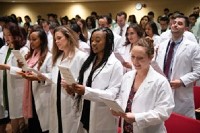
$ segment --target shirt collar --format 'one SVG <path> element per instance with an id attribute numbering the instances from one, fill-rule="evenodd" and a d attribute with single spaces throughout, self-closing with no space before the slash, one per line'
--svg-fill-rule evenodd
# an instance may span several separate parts
<path id="1" fill-rule="evenodd" d="M 184 37 L 179 38 L 178 40 L 174 41 L 176 45 L 177 44 L 180 44 L 182 42 L 183 38 Z M 173 42 L 172 38 L 170 41 L 171 42 Z"/>

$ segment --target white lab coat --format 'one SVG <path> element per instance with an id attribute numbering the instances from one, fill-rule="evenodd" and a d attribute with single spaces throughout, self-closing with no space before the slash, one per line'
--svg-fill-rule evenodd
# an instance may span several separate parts
<path id="1" fill-rule="evenodd" d="M 83 98 L 91 101 L 90 110 L 89 132 L 92 133 L 117 133 L 118 119 L 111 114 L 109 107 L 104 104 L 100 98 L 101 97 L 103 97 L 109 99 L 114 100 L 119 92 L 120 87 L 123 74 L 123 67 L 113 54 L 111 54 L 105 66 L 104 67 L 102 66 L 95 71 L 93 75 L 92 86 L 90 87 L 85 87 L 85 93 L 83 96 Z M 84 75 L 84 85 L 85 85 L 92 68 L 93 64 L 93 62 L 85 72 Z"/>
<path id="2" fill-rule="evenodd" d="M 169 117 L 172 112 L 174 106 L 174 102 L 171 88 L 166 78 L 158 73 L 151 67 L 150 66 L 148 73 L 146 77 L 135 94 L 135 95 L 132 102 L 132 107 L 131 109 L 135 117 L 135 121 L 137 121 L 133 123 L 133 132 L 136 133 L 166 133 L 166 130 L 164 125 L 164 121 Z M 119 99 L 117 99 L 118 103 L 120 103 L 124 111 L 127 107 L 127 103 L 131 89 L 136 73 L 136 71 L 134 70 L 129 72 L 124 75 L 119 96 Z M 122 133 L 123 133 L 123 125 L 124 119 L 122 119 Z"/>
<path id="3" fill-rule="evenodd" d="M 7 72 L 7 84 L 9 107 L 10 118 L 12 119 L 19 118 L 23 117 L 22 112 L 22 101 L 24 86 L 24 79 L 20 76 L 15 74 L 14 76 L 12 73 L 12 69 L 16 67 L 17 67 L 17 61 L 12 52 L 11 53 L 7 61 L 7 63 L 10 67 L 10 72 L 8 69 Z M 4 63 L 6 56 L 7 52 L 9 48 L 7 45 L 4 45 L 0 50 L 0 64 L 4 64 Z M 0 91 L 1 98 L 0 100 L 1 104 L 1 108 L 3 105 L 3 94 L 3 72 L 1 69 L 1 80 L 0 78 L 1 82 L 0 86 L 1 92 Z M 24 56 L 28 53 L 29 49 L 27 47 L 23 47 L 20 49 L 20 53 Z M 0 115 L 1 117 L 2 113 L 0 110 Z"/>
<path id="4" fill-rule="evenodd" d="M 162 42 L 163 42 L 171 38 L 172 36 L 171 30 L 166 30 L 168 31 L 163 32 L 160 36 Z M 197 42 L 197 40 L 194 35 L 194 34 L 188 31 L 185 31 L 183 35 L 184 37 L 191 41 L 196 42 Z"/>
<path id="5" fill-rule="evenodd" d="M 51 83 L 49 83 L 46 81 L 42 81 L 40 82 L 36 81 L 32 81 L 32 90 L 34 98 L 34 101 L 36 109 L 36 113 L 37 113 L 40 124 L 42 131 L 46 131 L 49 130 L 49 113 L 50 103 L 50 99 Z M 46 76 L 46 77 L 50 78 L 51 76 L 52 58 L 52 56 L 50 52 L 48 52 L 42 65 L 40 68 L 39 72 Z M 11 71 L 12 74 L 16 74 L 17 71 L 21 71 L 21 68 L 13 67 Z M 38 68 L 38 64 L 36 64 L 33 68 L 38 71 L 37 66 Z M 23 85 L 22 83 L 23 87 L 22 91 L 23 90 L 24 92 L 24 82 Z M 23 98 L 23 97 L 24 96 L 20 97 Z"/>
<path id="6" fill-rule="evenodd" d="M 126 41 L 126 34 L 125 36 L 127 28 L 129 25 L 127 24 L 125 24 L 122 29 L 123 30 L 121 38 L 121 40 L 122 46 Z M 115 27 L 112 31 L 119 35 L 120 33 L 121 28 L 120 28 L 118 24 L 117 27 Z"/>
<path id="7" fill-rule="evenodd" d="M 90 47 L 87 43 L 80 40 L 79 41 L 79 49 L 84 52 L 89 53 L 90 51 Z"/>
<path id="8" fill-rule="evenodd" d="M 116 33 L 114 32 L 113 31 L 114 39 L 114 50 L 112 51 L 117 52 L 119 52 L 120 48 L 124 45 L 122 41 L 122 37 Z"/>
<path id="9" fill-rule="evenodd" d="M 175 106 L 174 111 L 183 115 L 190 117 L 195 118 L 194 102 L 193 91 L 193 82 L 200 78 L 200 48 L 197 43 L 191 41 L 184 37 L 183 36 L 183 41 L 180 43 L 178 48 L 174 56 L 174 60 L 172 68 L 171 80 L 180 79 L 182 80 L 185 86 L 186 87 L 182 86 L 180 88 L 174 89 L 174 94 Z M 163 70 L 164 66 L 164 61 L 167 47 L 169 40 L 169 39 L 160 44 L 158 51 L 158 54 L 156 60 L 161 69 Z"/>
<path id="10" fill-rule="evenodd" d="M 156 49 L 159 45 L 161 42 L 161 37 L 158 35 L 154 34 L 152 38 L 153 40 L 154 48 Z"/>
<path id="11" fill-rule="evenodd" d="M 131 56 L 131 45 L 133 44 L 129 44 L 125 46 L 122 46 L 119 50 L 120 55 L 121 54 L 125 61 L 131 63 L 132 65 Z"/>
<path id="12" fill-rule="evenodd" d="M 50 102 L 50 101 L 51 83 L 49 83 L 46 81 L 44 82 L 32 81 L 32 91 L 33 93 L 36 110 L 42 131 L 46 131 L 49 130 L 49 108 L 51 107 Z M 50 52 L 49 51 L 41 67 L 40 68 L 39 72 L 40 72 L 47 77 L 51 77 L 52 61 L 52 56 Z M 37 63 L 34 67 L 35 70 L 37 70 L 38 65 Z"/>
<path id="13" fill-rule="evenodd" d="M 57 107 L 57 84 L 61 84 L 59 83 L 57 83 L 59 68 L 58 70 L 58 65 L 64 66 L 70 69 L 72 73 L 74 78 L 77 79 L 79 74 L 79 71 L 82 65 L 86 58 L 86 54 L 83 52 L 77 49 L 76 50 L 75 55 L 72 60 L 64 59 L 66 60 L 61 61 L 63 55 L 59 56 L 55 65 L 53 66 L 52 71 L 52 79 L 54 83 L 55 84 L 52 84 L 51 96 L 50 119 L 50 133 L 57 133 L 58 131 L 58 126 Z M 77 112 L 76 114 L 76 107 L 74 107 L 74 98 L 66 93 L 66 92 L 62 87 L 61 89 L 61 111 L 62 121 L 63 133 L 77 133 L 78 128 L 80 120 L 80 112 Z"/>
<path id="14" fill-rule="evenodd" d="M 132 51 L 131 46 L 133 44 L 129 44 L 125 46 L 122 46 L 119 50 L 119 52 L 125 61 L 126 62 L 130 63 L 131 64 L 132 64 L 131 55 L 131 49 Z M 129 68 L 124 67 L 124 73 L 125 73 L 135 68 L 134 67 L 133 64 L 131 69 Z"/>

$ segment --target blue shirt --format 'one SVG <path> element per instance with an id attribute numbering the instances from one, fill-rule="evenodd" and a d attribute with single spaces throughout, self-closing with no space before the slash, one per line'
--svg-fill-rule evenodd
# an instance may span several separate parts
<path id="1" fill-rule="evenodd" d="M 171 77 L 172 71 L 174 60 L 175 55 L 177 50 L 181 43 L 183 39 L 183 37 L 181 37 L 181 38 L 175 41 L 174 40 L 175 44 L 174 49 L 173 48 L 174 52 L 173 50 L 172 60 L 171 60 L 169 74 L 168 73 L 169 77 Z M 165 57 L 165 63 L 166 61 L 166 57 L 168 56 L 169 48 L 170 50 L 170 45 L 173 41 L 172 38 L 169 42 L 169 47 L 168 45 L 167 51 Z M 172 78 L 167 79 L 169 80 Z"/>

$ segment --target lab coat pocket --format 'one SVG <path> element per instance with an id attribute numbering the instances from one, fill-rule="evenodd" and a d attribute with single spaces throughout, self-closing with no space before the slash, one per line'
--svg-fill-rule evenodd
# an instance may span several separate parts
<path id="1" fill-rule="evenodd" d="M 180 103 L 176 103 L 175 112 L 180 112 L 182 114 L 190 114 L 191 113 L 191 109 L 195 107 L 194 106 L 192 100 L 188 98 L 183 98 Z"/>
<path id="2" fill-rule="evenodd" d="M 70 114 L 70 113 L 72 110 L 73 105 L 73 101 L 71 97 L 70 98 L 70 94 L 69 96 L 63 88 L 61 88 L 61 108 L 62 112 L 66 115 Z"/>
<path id="3" fill-rule="evenodd" d="M 112 115 L 110 111 L 109 107 L 108 107 L 105 105 L 100 105 L 97 110 L 99 111 L 95 113 L 99 115 L 96 115 L 97 119 L 96 120 L 97 124 L 96 122 L 96 129 L 99 130 L 106 130 L 104 131 L 109 130 L 111 130 L 116 128 L 115 126 L 117 123 L 117 119 L 113 116 Z"/>

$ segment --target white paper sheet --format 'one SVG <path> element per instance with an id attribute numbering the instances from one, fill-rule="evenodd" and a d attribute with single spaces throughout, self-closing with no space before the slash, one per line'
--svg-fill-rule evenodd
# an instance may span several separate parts
<path id="1" fill-rule="evenodd" d="M 60 71 L 62 76 L 68 85 L 70 85 L 74 83 L 76 83 L 76 81 L 71 72 L 69 68 L 61 66 L 58 66 L 58 67 Z"/>
<path id="2" fill-rule="evenodd" d="M 125 61 L 121 54 L 117 52 L 114 52 L 115 55 L 118 60 L 122 63 L 126 62 Z"/>
<path id="3" fill-rule="evenodd" d="M 28 70 L 28 66 L 26 61 L 22 54 L 21 54 L 19 50 L 12 50 L 13 55 L 14 53 L 15 59 L 16 57 L 18 61 L 19 59 L 19 62 L 23 63 L 23 65 L 22 70 L 27 71 Z"/>
<path id="4" fill-rule="evenodd" d="M 101 98 L 102 100 L 108 107 L 117 112 L 125 113 L 125 112 L 117 102 L 115 101 L 103 98 Z"/>

